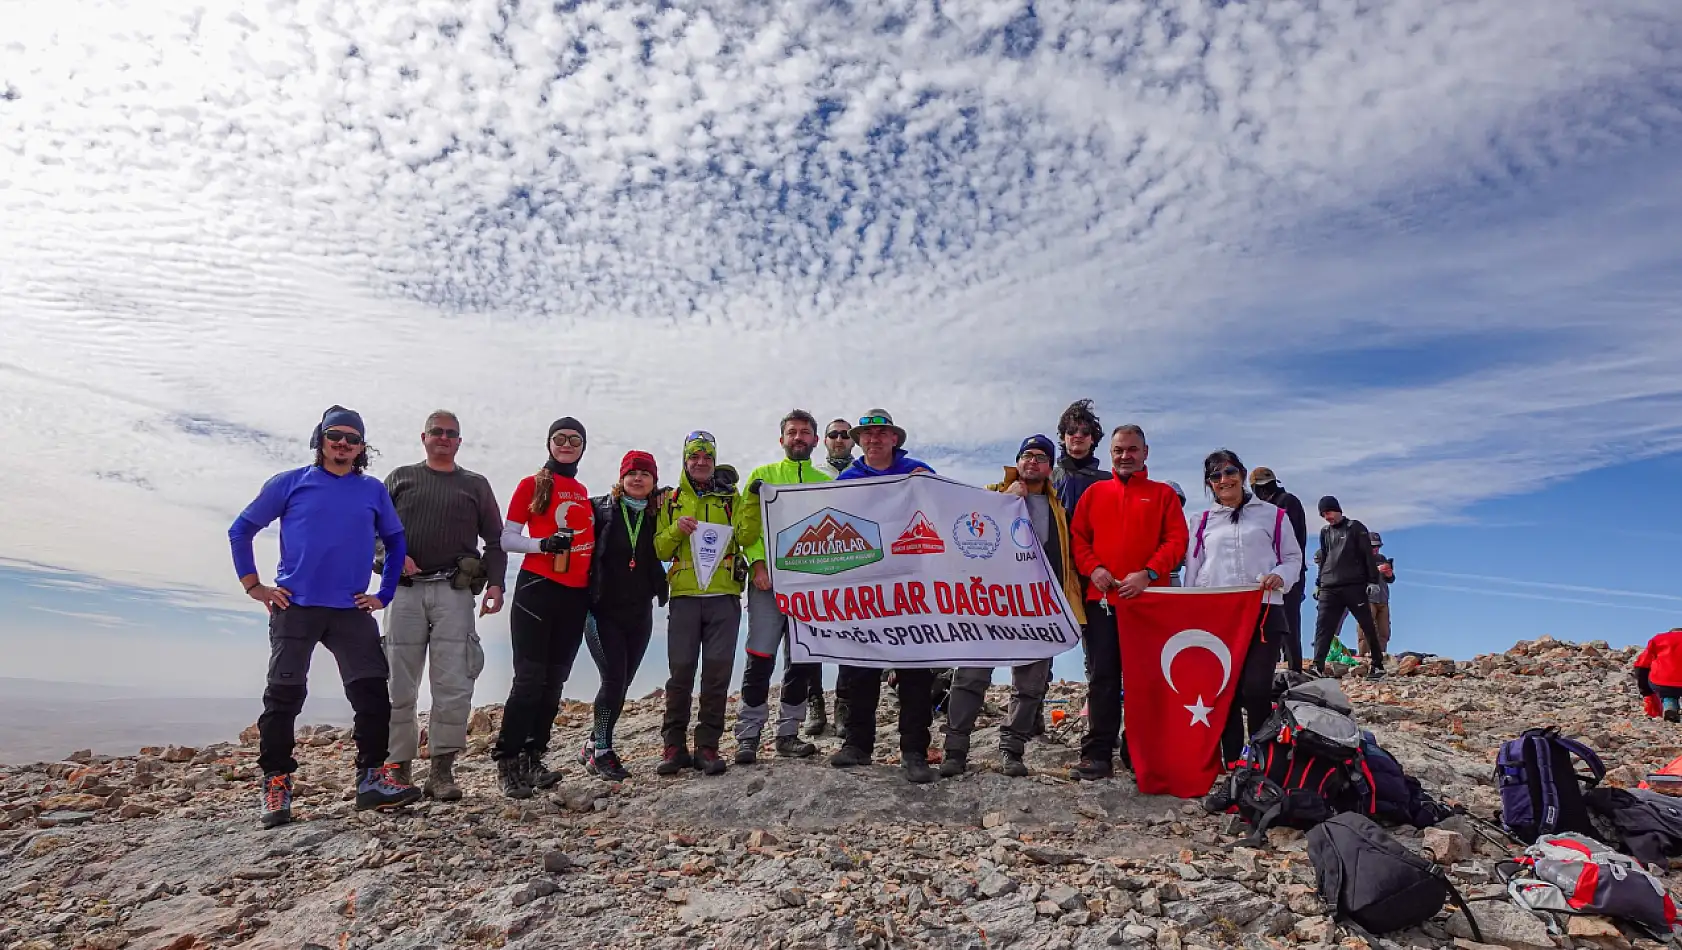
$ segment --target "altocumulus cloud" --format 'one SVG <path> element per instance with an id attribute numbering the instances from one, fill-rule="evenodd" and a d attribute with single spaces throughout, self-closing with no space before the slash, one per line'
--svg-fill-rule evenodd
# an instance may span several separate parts
<path id="1" fill-rule="evenodd" d="M 506 493 L 539 456 L 546 421 L 572 412 L 592 429 L 586 475 L 600 489 L 626 447 L 653 447 L 673 472 L 677 439 L 697 425 L 720 434 L 726 459 L 750 465 L 772 451 L 770 426 L 789 403 L 829 416 L 888 404 L 950 471 L 969 475 L 1080 394 L 1151 426 L 1161 468 L 1175 469 L 1220 442 L 1350 496 L 1389 525 L 1445 516 L 1489 494 L 1533 487 L 1545 452 L 1548 478 L 1682 446 L 1674 368 L 1682 350 L 1676 235 L 1682 175 L 1657 156 L 1682 133 L 1682 9 L 1672 0 L 1397 0 L 1387 3 L 804 2 L 758 3 L 301 2 L 19 4 L 0 43 L 0 421 L 15 452 L 0 473 L 6 553 L 132 582 L 227 587 L 221 530 L 269 472 L 307 457 L 303 436 L 327 402 L 361 408 L 387 465 L 412 458 L 421 415 L 441 403 L 464 417 L 465 459 Z M 1323 381 L 1312 368 L 1350 351 L 1411 351 L 1446 368 L 1417 379 Z M 1491 484 L 1491 458 L 1512 475 Z"/>

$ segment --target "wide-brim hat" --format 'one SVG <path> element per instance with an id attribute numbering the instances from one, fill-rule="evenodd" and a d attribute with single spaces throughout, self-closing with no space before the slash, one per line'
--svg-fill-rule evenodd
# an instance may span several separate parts
<path id="1" fill-rule="evenodd" d="M 893 432 L 898 440 L 899 445 L 903 446 L 906 442 L 908 437 L 906 431 L 895 424 L 890 413 L 883 409 L 869 409 L 852 427 L 854 441 L 858 442 L 858 435 L 860 431 L 873 428 L 886 428 Z"/>

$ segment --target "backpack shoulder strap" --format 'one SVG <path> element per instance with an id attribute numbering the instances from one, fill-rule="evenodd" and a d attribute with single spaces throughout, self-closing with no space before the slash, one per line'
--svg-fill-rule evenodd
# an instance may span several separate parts
<path id="1" fill-rule="evenodd" d="M 1604 779 L 1606 770 L 1602 761 L 1594 751 L 1578 740 L 1563 736 L 1554 736 L 1555 741 L 1571 754 L 1584 762 L 1590 769 L 1593 779 L 1591 785 Z"/>
<path id="2" fill-rule="evenodd" d="M 1209 512 L 1205 511 L 1202 515 L 1195 539 L 1194 556 L 1200 557 L 1204 549 L 1204 536 L 1209 517 Z"/>

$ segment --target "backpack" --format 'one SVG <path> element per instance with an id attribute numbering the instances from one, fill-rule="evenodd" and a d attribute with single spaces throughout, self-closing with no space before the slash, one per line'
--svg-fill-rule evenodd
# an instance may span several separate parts
<path id="1" fill-rule="evenodd" d="M 1431 797 L 1416 779 L 1406 775 L 1399 762 L 1386 750 L 1381 747 L 1372 732 L 1362 732 L 1362 751 L 1373 788 L 1371 817 L 1383 822 L 1412 825 L 1421 828 L 1438 824 L 1453 812 Z"/>
<path id="2" fill-rule="evenodd" d="M 1629 790 L 1615 787 L 1590 789 L 1585 796 L 1585 804 L 1597 829 L 1608 833 L 1602 837 L 1645 864 L 1666 868 L 1671 857 L 1682 854 L 1682 800 L 1644 789 Z"/>
<path id="3" fill-rule="evenodd" d="M 1342 814 L 1331 817 L 1308 832 L 1308 853 L 1315 870 L 1319 896 L 1333 907 L 1336 918 L 1349 920 L 1373 934 L 1385 934 L 1421 924 L 1435 916 L 1451 897 L 1465 912 L 1475 939 L 1481 944 L 1484 938 L 1467 904 L 1440 868 L 1401 844 L 1370 819 L 1357 814 Z"/>
<path id="4" fill-rule="evenodd" d="M 1512 899 L 1528 911 L 1609 916 L 1634 923 L 1661 940 L 1668 938 L 1678 919 L 1675 906 L 1663 883 L 1643 869 L 1636 860 L 1618 853 L 1590 837 L 1567 833 L 1542 835 L 1519 858 L 1500 866 Z M 1507 870 L 1516 867 L 1520 873 L 1508 876 Z"/>
<path id="5" fill-rule="evenodd" d="M 1588 835 L 1595 833 L 1583 800 L 1583 787 L 1594 787 L 1605 775 L 1605 767 L 1597 755 L 1582 742 L 1562 736 L 1553 728 L 1527 730 L 1519 737 L 1501 744 L 1494 773 L 1502 804 L 1497 819 L 1509 833 L 1525 843 L 1534 843 L 1540 835 L 1564 831 Z M 1572 759 L 1580 759 L 1591 771 L 1586 775 L 1576 771 Z"/>
<path id="6" fill-rule="evenodd" d="M 1333 680 L 1321 679 L 1285 689 L 1276 699 L 1274 713 L 1251 738 L 1243 757 L 1204 802 L 1207 811 L 1236 813 L 1253 828 L 1241 846 L 1262 844 L 1269 828 L 1281 824 L 1308 830 L 1343 810 L 1371 814 L 1376 808 L 1372 780 L 1362 752 L 1362 731 L 1353 719 L 1351 705 Z"/>

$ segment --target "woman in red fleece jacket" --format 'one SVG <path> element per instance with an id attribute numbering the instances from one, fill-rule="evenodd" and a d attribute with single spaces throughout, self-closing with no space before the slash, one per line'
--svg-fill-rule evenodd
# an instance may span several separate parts
<path id="1" fill-rule="evenodd" d="M 1639 690 L 1646 700 L 1644 704 L 1649 714 L 1654 715 L 1652 698 L 1656 695 L 1662 706 L 1663 719 L 1670 722 L 1682 721 L 1682 626 L 1657 635 L 1651 639 L 1634 664 Z"/>
<path id="2" fill-rule="evenodd" d="M 1189 532 L 1179 498 L 1169 485 L 1149 479 L 1146 463 L 1149 449 L 1142 428 L 1127 424 L 1114 429 L 1111 436 L 1112 473 L 1110 479 L 1093 484 L 1080 497 L 1071 527 L 1071 545 L 1078 572 L 1089 579 L 1086 591 L 1088 625 L 1084 637 L 1088 669 L 1088 730 L 1082 741 L 1080 761 L 1070 773 L 1073 778 L 1092 780 L 1113 775 L 1112 758 L 1121 742 L 1121 655 L 1116 619 L 1109 605 L 1138 595 L 1149 586 L 1168 586 L 1172 571 L 1185 559 Z"/>

